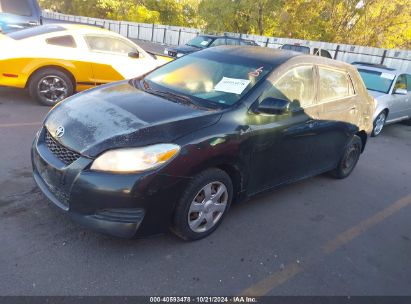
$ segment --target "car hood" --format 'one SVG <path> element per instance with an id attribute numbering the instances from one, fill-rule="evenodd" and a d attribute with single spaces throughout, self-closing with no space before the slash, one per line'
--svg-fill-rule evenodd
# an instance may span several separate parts
<path id="1" fill-rule="evenodd" d="M 185 46 L 181 46 L 172 48 L 168 48 L 169 51 L 171 51 L 179 53 L 183 53 L 185 54 L 194 52 L 202 50 L 200 48 L 192 47 L 193 46 L 183 45 Z"/>
<path id="2" fill-rule="evenodd" d="M 44 124 L 51 135 L 63 145 L 88 157 L 94 157 L 106 150 L 125 147 L 136 147 L 159 143 L 169 143 L 186 134 L 216 123 L 221 118 L 221 111 L 199 107 L 192 104 L 182 104 L 149 94 L 134 87 L 130 81 L 123 81 L 87 91 L 76 95 L 63 101 L 50 111 L 45 120 Z M 56 132 L 59 127 L 64 127 L 64 135 L 59 138 L 56 137 Z"/>
<path id="3" fill-rule="evenodd" d="M 369 90 L 368 89 L 368 93 L 373 97 L 377 99 L 381 98 L 382 97 L 387 95 L 387 94 L 380 92 Z"/>

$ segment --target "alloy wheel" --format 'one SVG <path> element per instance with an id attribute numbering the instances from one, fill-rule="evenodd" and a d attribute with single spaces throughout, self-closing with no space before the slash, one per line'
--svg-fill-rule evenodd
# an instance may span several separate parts
<path id="1" fill-rule="evenodd" d="M 58 76 L 52 75 L 43 77 L 38 84 L 38 91 L 39 95 L 47 101 L 53 103 L 57 103 L 62 100 L 66 98 L 68 94 L 68 85 L 65 80 Z"/>

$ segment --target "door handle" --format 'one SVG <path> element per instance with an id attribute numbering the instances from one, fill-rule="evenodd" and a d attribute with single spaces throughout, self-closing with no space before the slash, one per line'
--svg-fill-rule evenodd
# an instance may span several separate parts
<path id="1" fill-rule="evenodd" d="M 313 120 L 309 120 L 311 121 L 307 121 L 306 124 L 309 128 L 314 128 L 317 124 L 318 123 Z"/>

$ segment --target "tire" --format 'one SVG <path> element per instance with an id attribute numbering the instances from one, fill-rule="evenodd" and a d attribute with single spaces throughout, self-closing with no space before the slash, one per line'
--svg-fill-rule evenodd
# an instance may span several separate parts
<path id="1" fill-rule="evenodd" d="M 374 121 L 373 126 L 373 130 L 371 136 L 374 137 L 378 136 L 380 134 L 384 127 L 387 116 L 387 112 L 384 110 L 378 115 Z"/>
<path id="2" fill-rule="evenodd" d="M 403 124 L 408 125 L 406 126 L 411 126 L 411 118 L 408 119 L 404 121 L 403 120 Z"/>
<path id="3" fill-rule="evenodd" d="M 361 138 L 356 135 L 354 135 L 351 141 L 346 147 L 344 152 L 337 166 L 334 170 L 330 172 L 333 177 L 337 179 L 342 179 L 346 178 L 351 174 L 355 167 L 360 157 L 362 149 L 362 142 Z"/>
<path id="4" fill-rule="evenodd" d="M 31 78 L 28 87 L 30 96 L 37 101 L 42 104 L 46 106 L 53 106 L 62 100 L 70 96 L 74 93 L 74 85 L 72 80 L 69 74 L 60 70 L 53 68 L 48 68 L 39 71 L 34 74 Z"/>
<path id="5" fill-rule="evenodd" d="M 192 241 L 201 239 L 206 237 L 216 230 L 221 223 L 228 211 L 232 201 L 233 193 L 233 186 L 230 177 L 222 170 L 216 168 L 212 168 L 204 171 L 195 176 L 183 193 L 176 207 L 174 215 L 172 231 L 179 237 L 187 241 Z M 206 190 L 211 194 L 208 200 Z M 218 198 L 214 195 L 221 192 Z"/>

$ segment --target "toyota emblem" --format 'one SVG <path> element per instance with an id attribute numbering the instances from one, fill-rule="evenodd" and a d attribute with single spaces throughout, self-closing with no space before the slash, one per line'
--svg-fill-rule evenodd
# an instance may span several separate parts
<path id="1" fill-rule="evenodd" d="M 62 126 L 61 126 L 57 128 L 55 134 L 57 138 L 60 138 L 64 135 L 65 131 L 64 127 Z"/>

